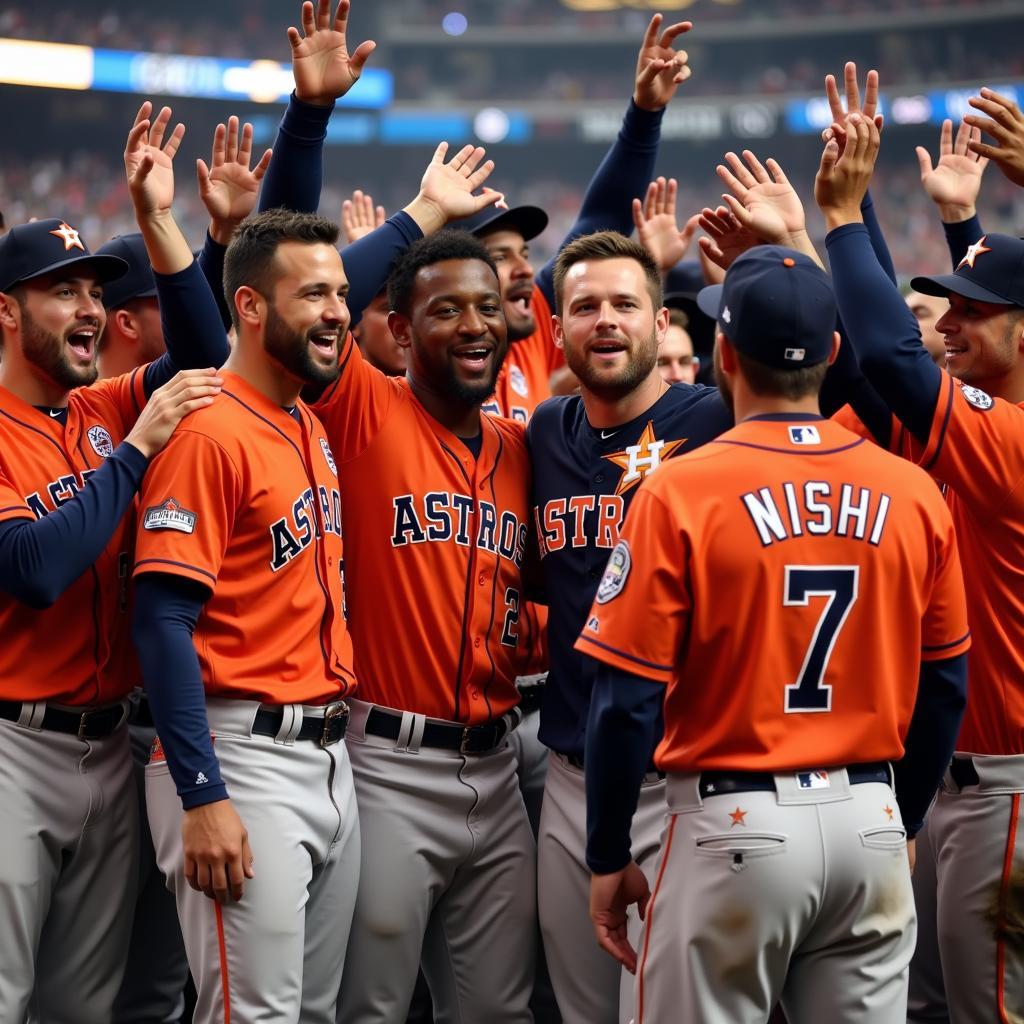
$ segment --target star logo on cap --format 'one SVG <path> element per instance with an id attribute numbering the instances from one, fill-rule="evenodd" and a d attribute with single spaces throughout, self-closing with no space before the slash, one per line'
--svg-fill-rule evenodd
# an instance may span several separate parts
<path id="1" fill-rule="evenodd" d="M 723 310 L 721 316 L 722 321 L 727 324 L 731 323 L 731 313 L 727 305 Z"/>
<path id="2" fill-rule="evenodd" d="M 58 228 L 48 233 L 63 239 L 65 251 L 75 248 L 85 251 L 85 247 L 80 239 L 78 231 L 62 221 Z"/>
<path id="3" fill-rule="evenodd" d="M 958 265 L 957 271 L 966 264 L 973 269 L 975 265 L 975 261 L 979 255 L 993 251 L 990 247 L 985 246 L 986 236 L 982 236 L 977 242 L 969 246 L 965 255 Z"/>

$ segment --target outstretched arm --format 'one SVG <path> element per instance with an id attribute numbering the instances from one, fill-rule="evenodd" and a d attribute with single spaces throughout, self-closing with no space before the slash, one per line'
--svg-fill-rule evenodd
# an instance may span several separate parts
<path id="1" fill-rule="evenodd" d="M 153 106 L 147 101 L 141 107 L 127 141 L 124 157 L 129 189 L 139 225 L 156 280 L 167 353 L 146 368 L 144 382 L 147 395 L 169 380 L 178 369 L 222 365 L 230 351 L 216 301 L 172 213 L 174 186 L 173 160 L 185 130 L 182 124 L 177 125 L 165 143 L 164 138 L 171 115 L 171 108 L 164 107 L 154 121 L 149 119 Z"/>
<path id="2" fill-rule="evenodd" d="M 617 139 L 598 168 L 586 191 L 578 218 L 563 241 L 563 245 L 578 236 L 600 230 L 616 230 L 628 235 L 632 230 L 632 198 L 643 194 L 652 178 L 660 140 L 660 129 L 665 107 L 675 94 L 677 87 L 691 75 L 686 51 L 673 49 L 676 39 L 693 28 L 691 22 L 680 22 L 662 29 L 662 15 L 656 13 L 649 24 L 638 55 L 634 92 Z M 540 269 L 536 281 L 553 309 L 553 260 Z"/>

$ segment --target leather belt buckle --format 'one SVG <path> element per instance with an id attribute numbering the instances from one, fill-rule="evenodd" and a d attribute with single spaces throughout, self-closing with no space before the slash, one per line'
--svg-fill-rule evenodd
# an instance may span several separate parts
<path id="1" fill-rule="evenodd" d="M 88 721 L 90 717 L 90 712 L 83 712 L 80 716 L 77 734 L 77 739 L 90 739 L 95 737 L 88 736 L 87 733 Z"/>
<path id="2" fill-rule="evenodd" d="M 325 710 L 319 744 L 323 749 L 340 741 L 346 733 L 350 711 L 348 705 L 343 702 L 338 703 L 328 706 Z"/>
<path id="3" fill-rule="evenodd" d="M 462 729 L 459 747 L 459 753 L 465 756 L 477 753 L 470 746 L 471 741 L 473 736 L 472 727 L 467 726 Z"/>

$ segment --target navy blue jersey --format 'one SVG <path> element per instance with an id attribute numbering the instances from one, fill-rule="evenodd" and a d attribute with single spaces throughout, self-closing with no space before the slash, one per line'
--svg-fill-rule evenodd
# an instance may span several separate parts
<path id="1" fill-rule="evenodd" d="M 642 414 L 618 428 L 599 430 L 590 426 L 580 396 L 556 397 L 539 406 L 528 425 L 527 440 L 533 461 L 533 510 L 549 607 L 548 631 L 550 668 L 541 710 L 540 739 L 550 748 L 567 755 L 582 756 L 590 698 L 599 664 L 572 649 L 582 630 L 612 547 L 617 542 L 624 515 L 641 480 L 667 459 L 699 447 L 732 427 L 733 419 L 715 388 L 676 384 Z"/>

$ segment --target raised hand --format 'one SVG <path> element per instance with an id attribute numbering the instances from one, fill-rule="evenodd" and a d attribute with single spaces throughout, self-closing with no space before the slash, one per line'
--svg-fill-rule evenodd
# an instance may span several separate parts
<path id="1" fill-rule="evenodd" d="M 951 223 L 966 220 L 974 216 L 984 170 L 989 160 L 970 149 L 971 142 L 981 142 L 981 129 L 970 125 L 968 116 L 959 125 L 954 142 L 951 119 L 944 120 L 940 131 L 939 158 L 934 168 L 928 150 L 920 146 L 916 147 L 922 184 L 927 194 L 939 207 L 943 221 Z"/>
<path id="2" fill-rule="evenodd" d="M 342 226 L 347 245 L 351 244 L 370 233 L 385 222 L 386 212 L 382 205 L 374 206 L 372 195 L 356 189 L 351 199 L 344 200 L 342 207 Z"/>
<path id="3" fill-rule="evenodd" d="M 744 149 L 742 161 L 733 151 L 725 155 L 727 166 L 721 164 L 716 167 L 716 173 L 732 194 L 724 194 L 723 198 L 737 222 L 763 242 L 794 247 L 795 242 L 806 233 L 804 211 L 801 201 L 778 163 L 770 157 L 766 162 L 768 167 L 763 166 L 752 151 Z"/>
<path id="4" fill-rule="evenodd" d="M 825 81 L 826 95 L 830 108 L 833 125 L 843 126 L 850 114 L 857 113 L 874 122 L 880 132 L 883 126 L 883 117 L 878 112 L 879 80 L 878 71 L 869 70 L 866 76 L 863 106 L 858 85 L 857 68 L 855 62 L 847 62 L 844 67 L 844 89 L 846 101 L 845 108 L 840 95 L 836 78 L 832 75 L 827 75 Z M 831 127 L 822 132 L 822 141 L 827 143 L 834 137 L 837 142 L 841 156 L 846 140 L 846 132 L 834 132 Z"/>
<path id="5" fill-rule="evenodd" d="M 502 204 L 505 199 L 501 193 L 484 188 L 480 194 L 474 194 L 483 184 L 494 170 L 494 161 L 489 159 L 481 163 L 486 152 L 482 147 L 464 146 L 446 164 L 445 159 L 448 149 L 448 142 L 442 142 L 438 146 L 423 176 L 417 197 L 405 209 L 426 234 L 438 230 L 451 221 L 471 216 L 489 205 Z"/>
<path id="6" fill-rule="evenodd" d="M 824 216 L 829 230 L 846 223 L 862 222 L 860 206 L 871 179 L 880 144 L 879 129 L 875 121 L 854 113 L 846 120 L 846 143 L 841 154 L 836 137 L 828 141 L 823 152 L 814 187 L 815 199 Z M 836 123 L 832 128 L 837 132 L 842 132 L 844 128 Z"/>
<path id="7" fill-rule="evenodd" d="M 172 113 L 170 107 L 163 107 L 155 119 L 151 121 L 152 104 L 147 100 L 140 108 L 126 143 L 124 161 L 129 190 L 138 218 L 157 217 L 169 213 L 173 202 L 174 186 L 173 160 L 185 132 L 184 124 L 177 124 L 165 143 L 164 138 Z"/>
<path id="8" fill-rule="evenodd" d="M 253 126 L 245 122 L 239 134 L 239 119 L 232 115 L 226 124 L 218 124 L 214 134 L 210 167 L 201 159 L 197 159 L 197 174 L 200 197 L 211 217 L 210 233 L 213 240 L 227 246 L 237 226 L 254 210 L 257 202 L 260 183 L 271 160 L 271 150 L 266 150 L 256 166 L 250 169 L 253 138 Z"/>
<path id="9" fill-rule="evenodd" d="M 973 107 L 984 112 L 988 117 L 969 114 L 963 118 L 975 131 L 984 132 L 994 139 L 998 145 L 990 145 L 982 142 L 979 135 L 972 135 L 967 145 L 970 152 L 983 161 L 993 160 L 1007 178 L 1019 186 L 1024 186 L 1024 115 L 1014 101 L 988 88 L 982 88 L 979 97 L 971 97 L 967 102 Z"/>
<path id="10" fill-rule="evenodd" d="M 665 107 L 675 94 L 678 85 L 690 77 L 691 69 L 687 66 L 688 56 L 685 50 L 676 51 L 672 46 L 676 38 L 692 29 L 692 22 L 678 22 L 659 32 L 664 17 L 659 13 L 653 16 L 648 26 L 639 52 L 635 78 L 634 101 L 642 109 L 653 111 Z"/>
<path id="11" fill-rule="evenodd" d="M 676 210 L 678 184 L 676 179 L 660 177 L 650 183 L 643 201 L 638 198 L 633 199 L 633 218 L 639 241 L 655 259 L 663 274 L 673 267 L 682 259 L 690 245 L 697 228 L 698 216 L 691 217 L 681 230 L 678 225 Z"/>
<path id="12" fill-rule="evenodd" d="M 704 208 L 699 215 L 698 224 L 706 233 L 698 242 L 706 283 L 710 284 L 719 283 L 722 277 L 713 273 L 712 266 L 725 272 L 738 257 L 761 242 L 755 234 L 739 222 L 727 206 L 720 206 L 715 209 Z"/>
<path id="13" fill-rule="evenodd" d="M 316 9 L 310 0 L 306 0 L 301 8 L 302 34 L 293 26 L 287 30 L 292 53 L 292 65 L 297 97 L 305 102 L 326 106 L 347 93 L 358 79 L 368 58 L 377 45 L 374 41 L 363 41 L 350 56 L 347 46 L 346 34 L 350 0 L 340 0 L 333 22 L 330 16 L 331 0 L 317 0 Z"/>

